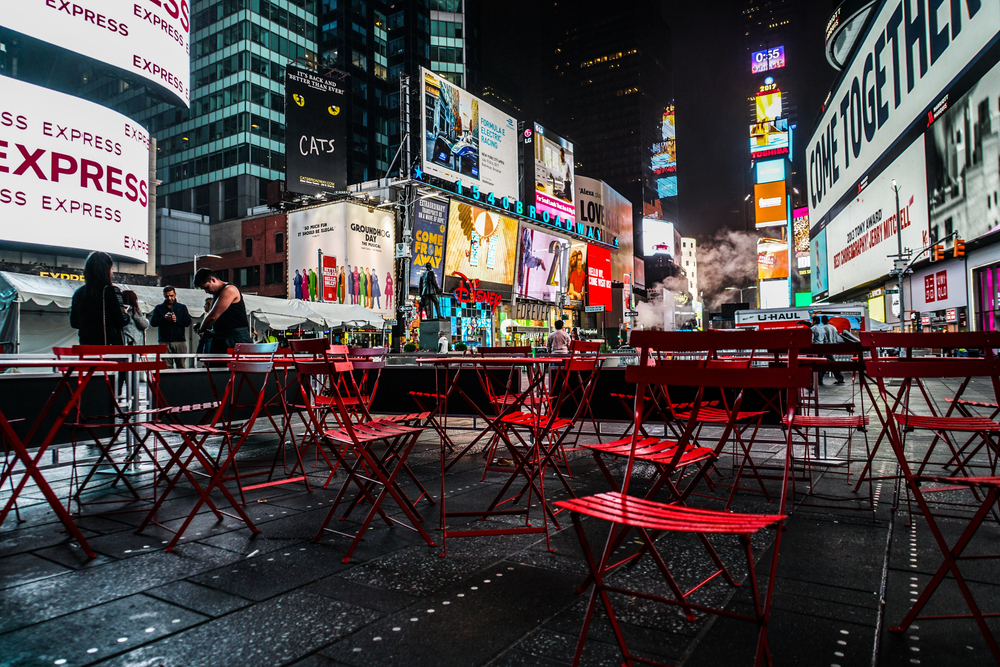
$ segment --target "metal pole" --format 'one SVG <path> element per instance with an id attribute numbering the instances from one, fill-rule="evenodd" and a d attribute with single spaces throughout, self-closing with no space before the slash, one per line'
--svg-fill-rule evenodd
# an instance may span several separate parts
<path id="1" fill-rule="evenodd" d="M 898 258 L 897 265 L 897 274 L 900 308 L 900 312 L 899 316 L 901 333 L 905 331 L 905 308 L 903 284 L 903 279 L 905 271 L 903 267 L 903 253 L 901 233 L 901 225 L 899 201 L 899 187 L 894 181 L 893 186 L 895 197 L 895 201 L 897 232 Z"/>
<path id="2" fill-rule="evenodd" d="M 323 255 L 323 250 L 317 250 L 318 256 L 318 272 L 319 270 L 317 289 L 317 299 L 319 302 L 323 302 L 324 290 Z"/>

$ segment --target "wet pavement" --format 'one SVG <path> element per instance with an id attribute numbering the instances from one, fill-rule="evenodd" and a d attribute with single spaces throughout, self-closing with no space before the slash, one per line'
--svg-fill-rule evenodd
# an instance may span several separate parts
<path id="1" fill-rule="evenodd" d="M 344 475 L 323 490 L 324 468 L 311 466 L 313 491 L 298 482 L 248 491 L 246 509 L 263 533 L 255 536 L 236 519 L 218 520 L 204 508 L 173 552 L 163 550 L 173 533 L 155 525 L 135 534 L 144 513 L 112 513 L 77 520 L 98 558 L 87 560 L 33 487 L 19 498 L 20 523 L 12 513 L 0 530 L 0 665 L 228 666 L 257 665 L 545 666 L 570 664 L 587 598 L 574 592 L 586 572 L 579 545 L 565 512 L 550 531 L 551 551 L 542 534 L 452 538 L 442 559 L 436 506 L 423 499 L 417 505 L 437 546 L 428 546 L 415 532 L 376 520 L 348 564 L 342 561 L 349 539 L 330 533 L 313 540 Z M 874 482 L 870 504 L 867 484 L 852 492 L 867 447 L 879 436 L 874 413 L 871 427 L 853 437 L 851 465 L 814 466 L 811 485 L 801 472 L 796 483 L 796 503 L 783 535 L 769 636 L 775 665 L 994 665 L 980 631 L 969 619 L 921 621 L 904 632 L 892 632 L 942 559 L 923 518 L 912 517 L 895 478 Z M 747 623 L 701 615 L 689 623 L 676 608 L 619 596 L 615 604 L 634 653 L 657 661 L 694 666 L 752 664 L 756 629 Z M 484 458 L 477 450 L 448 471 L 445 482 L 449 510 L 482 508 L 507 479 L 500 471 L 483 475 Z M 657 543 L 682 587 L 707 572 L 703 550 L 691 535 L 665 535 Z M 962 564 L 979 603 L 986 611 L 1000 611 L 1000 569 L 986 560 Z M 432 430 L 422 435 L 410 458 L 411 469 L 436 498 L 440 493 L 439 442 Z M 596 613 L 581 664 L 618 665 L 622 660 L 605 614 Z M 570 452 L 571 484 L 578 495 L 608 490 L 588 452 Z M 698 600 L 745 612 L 751 609 L 748 589 L 714 581 L 696 593 Z M 648 558 L 613 575 L 624 585 L 664 590 L 663 581 Z M 166 528 L 177 528 L 197 497 L 189 491 L 170 496 L 158 515 Z M 933 599 L 928 614 L 966 612 L 955 584 L 948 580 Z M 738 579 L 745 577 L 736 538 L 713 535 L 712 542 Z M 732 506 L 735 511 L 774 513 L 777 506 L 758 492 L 740 491 Z M 858 386 L 850 384 L 820 388 L 822 403 L 858 402 Z M 1000 553 L 1000 530 L 988 523 L 971 546 L 976 553 Z M 65 461 L 45 470 L 60 497 L 66 498 L 74 479 Z M 275 437 L 262 432 L 244 449 L 242 460 L 272 453 Z M 755 461 L 764 466 L 781 464 L 782 446 L 772 442 L 754 448 Z M 898 468 L 885 441 L 875 459 L 876 475 L 893 476 Z M 761 566 L 770 560 L 774 531 L 762 531 L 753 541 Z M 843 432 L 829 432 L 824 459 L 846 458 Z M 931 437 L 909 432 L 906 445 L 911 457 L 926 452 Z M 515 526 L 522 518 L 465 519 L 474 528 Z M 992 402 L 992 386 L 974 381 L 965 397 Z M 943 413 L 949 385 L 934 381 L 929 391 Z M 583 522 L 591 538 L 601 544 L 606 525 L 590 518 Z M 357 512 L 331 526 L 351 533 L 362 516 Z M 726 483 L 732 457 L 722 456 L 714 481 Z M 567 496 L 556 481 L 547 478 L 548 500 Z M 943 530 L 953 540 L 965 524 L 944 519 Z M 724 501 L 694 495 L 693 505 L 720 508 Z M 86 506 L 85 511 L 128 509 L 128 505 Z M 122 499 L 105 491 L 88 496 L 89 500 Z M 946 450 L 939 445 L 932 460 L 944 462 Z M 455 440 L 468 442 L 473 431 L 464 431 Z M 413 498 L 415 486 L 408 480 L 402 485 Z M 771 498 L 777 495 L 777 482 L 768 481 Z M 401 511 L 386 504 L 389 515 L 401 518 Z M 141 485 L 149 472 L 129 478 Z M 956 491 L 949 500 L 969 500 Z M 781 437 L 772 429 L 762 439 Z"/>

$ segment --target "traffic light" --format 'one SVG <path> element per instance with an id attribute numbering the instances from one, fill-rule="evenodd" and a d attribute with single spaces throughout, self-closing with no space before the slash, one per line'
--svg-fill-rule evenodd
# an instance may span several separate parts
<path id="1" fill-rule="evenodd" d="M 931 261 L 934 262 L 940 261 L 944 259 L 944 248 L 943 244 L 934 244 L 932 252 Z"/>
<path id="2" fill-rule="evenodd" d="M 957 258 L 965 256 L 965 241 L 957 237 L 954 243 L 953 253 L 953 257 Z"/>

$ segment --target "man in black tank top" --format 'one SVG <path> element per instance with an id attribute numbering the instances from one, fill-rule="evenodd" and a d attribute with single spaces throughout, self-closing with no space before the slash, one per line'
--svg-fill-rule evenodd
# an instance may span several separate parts
<path id="1" fill-rule="evenodd" d="M 194 277 L 195 287 L 202 289 L 213 297 L 212 307 L 203 320 L 199 328 L 199 333 L 204 335 L 212 329 L 210 351 L 214 353 L 224 353 L 238 343 L 252 343 L 248 318 L 242 293 L 235 285 L 221 281 L 211 269 L 201 268 Z"/>

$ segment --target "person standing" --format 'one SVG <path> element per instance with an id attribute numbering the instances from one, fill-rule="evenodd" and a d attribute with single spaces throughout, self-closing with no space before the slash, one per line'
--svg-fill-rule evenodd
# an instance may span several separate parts
<path id="1" fill-rule="evenodd" d="M 441 319 L 440 305 L 438 299 L 438 295 L 441 291 L 436 279 L 431 262 L 425 263 L 425 271 L 420 277 L 418 285 L 418 292 L 420 299 L 420 308 L 423 312 L 424 319 Z M 434 316 L 431 316 L 431 310 L 430 306 L 433 306 Z"/>
<path id="2" fill-rule="evenodd" d="M 87 256 L 84 271 L 84 284 L 73 293 L 71 304 L 70 321 L 71 327 L 78 329 L 79 345 L 124 345 L 123 329 L 129 321 L 120 289 L 112 284 L 113 261 L 107 253 L 96 251 Z"/>
<path id="3" fill-rule="evenodd" d="M 316 273 L 313 269 L 309 269 L 308 273 L 309 301 L 313 302 L 317 300 L 318 288 L 318 277 Z"/>
<path id="4" fill-rule="evenodd" d="M 347 300 L 349 304 L 354 305 L 354 297 L 355 275 L 352 271 L 350 265 L 347 265 Z"/>
<path id="5" fill-rule="evenodd" d="M 825 344 L 835 344 L 841 342 L 840 333 L 834 325 L 830 324 L 828 316 L 821 316 L 821 323 L 826 333 Z M 836 369 L 833 373 L 835 380 L 835 384 L 844 384 L 844 376 Z M 834 361 L 833 355 L 825 355 L 828 360 Z"/>
<path id="6" fill-rule="evenodd" d="M 293 279 L 294 293 L 294 298 L 301 300 L 303 295 L 302 284 L 303 284 L 303 280 L 302 276 L 298 270 L 295 270 L 295 275 Z"/>
<path id="7" fill-rule="evenodd" d="M 187 337 L 187 328 L 193 323 L 187 307 L 177 301 L 176 291 L 173 286 L 168 285 L 163 288 L 164 302 L 155 307 L 150 318 L 150 325 L 158 329 L 158 340 L 160 344 L 166 344 L 168 354 L 188 354 Z M 167 368 L 186 368 L 186 359 L 179 358 L 166 358 Z"/>
<path id="8" fill-rule="evenodd" d="M 365 307 L 369 307 L 368 298 L 368 289 L 369 291 L 367 269 L 363 268 L 359 271 L 360 283 L 360 295 L 361 299 L 360 303 Z"/>
<path id="9" fill-rule="evenodd" d="M 360 296 L 360 279 L 359 270 L 356 264 L 353 271 L 353 298 L 352 303 L 355 305 L 361 305 Z"/>
<path id="10" fill-rule="evenodd" d="M 126 345 L 145 345 L 145 332 L 150 325 L 150 321 L 145 316 L 140 309 L 137 296 L 134 291 L 129 290 L 122 292 L 122 296 L 129 319 L 123 330 L 123 333 Z"/>
<path id="11" fill-rule="evenodd" d="M 344 267 L 342 265 L 339 270 L 337 295 L 339 304 L 343 304 L 345 301 L 345 296 L 346 288 Z"/>
<path id="12" fill-rule="evenodd" d="M 252 343 L 250 332 L 249 322 L 244 301 L 239 288 L 232 284 L 221 281 L 211 269 L 199 269 L 194 280 L 196 286 L 214 296 L 212 308 L 200 324 L 199 333 L 203 333 L 213 329 L 211 353 L 225 353 L 237 343 Z"/>
<path id="13" fill-rule="evenodd" d="M 391 272 L 387 272 L 385 281 L 383 282 L 387 304 L 386 305 L 386 309 L 391 310 L 393 309 L 393 282 Z"/>
<path id="14" fill-rule="evenodd" d="M 437 352 L 441 354 L 446 354 L 449 350 L 449 342 L 448 338 L 442 330 L 439 335 L 437 343 Z"/>
<path id="15" fill-rule="evenodd" d="M 551 354 L 568 354 L 571 341 L 570 337 L 564 330 L 564 321 L 558 320 L 554 323 L 555 329 L 548 337 L 546 343 L 547 351 Z"/>

